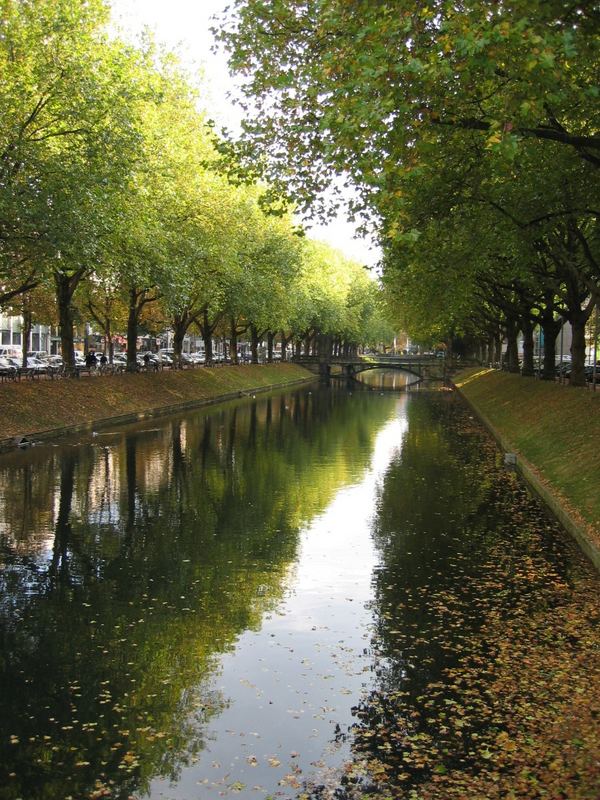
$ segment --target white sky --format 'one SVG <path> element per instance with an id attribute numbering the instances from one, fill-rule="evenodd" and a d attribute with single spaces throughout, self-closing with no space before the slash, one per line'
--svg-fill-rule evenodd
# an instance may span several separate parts
<path id="1" fill-rule="evenodd" d="M 213 38 L 210 32 L 211 17 L 220 13 L 228 3 L 228 0 L 111 0 L 114 24 L 129 38 L 136 37 L 146 28 L 150 28 L 158 42 L 177 52 L 184 66 L 193 74 L 202 72 L 208 96 L 204 105 L 216 122 L 235 132 L 239 129 L 241 112 L 227 96 L 228 91 L 235 91 L 235 81 L 229 76 L 225 56 L 211 52 Z M 364 239 L 354 239 L 354 226 L 341 216 L 325 226 L 312 225 L 308 236 L 326 241 L 346 254 L 362 263 L 373 265 L 378 261 L 379 251 Z"/>

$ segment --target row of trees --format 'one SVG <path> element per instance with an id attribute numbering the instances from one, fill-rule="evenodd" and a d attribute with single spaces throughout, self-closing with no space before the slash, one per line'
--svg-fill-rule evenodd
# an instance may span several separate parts
<path id="1" fill-rule="evenodd" d="M 223 172 L 218 140 L 206 116 L 198 110 L 199 96 L 172 56 L 158 51 L 150 41 L 133 48 L 107 33 L 109 8 L 103 0 L 32 0 L 1 0 L 0 71 L 4 77 L 0 91 L 0 306 L 23 313 L 25 343 L 32 322 L 59 322 L 64 363 L 74 362 L 73 323 L 92 320 L 110 343 L 115 330 L 127 330 L 128 365 L 135 368 L 137 339 L 141 322 L 173 329 L 175 352 L 180 354 L 184 336 L 193 325 L 202 332 L 209 361 L 214 333 L 228 336 L 235 361 L 237 336 L 247 332 L 255 352 L 262 338 L 303 339 L 309 349 L 316 340 L 344 348 L 388 337 L 379 289 L 360 266 L 326 246 L 306 240 L 290 213 L 267 186 L 255 181 L 231 182 Z"/>
<path id="2" fill-rule="evenodd" d="M 225 18 L 219 35 L 230 53 L 230 66 L 244 77 L 250 115 L 245 144 L 269 148 L 271 177 L 286 183 L 306 207 L 336 173 L 359 191 L 352 208 L 378 230 L 384 249 L 384 279 L 397 316 L 412 335 L 423 340 L 462 336 L 492 351 L 506 338 L 509 369 L 518 370 L 517 334 L 524 336 L 524 374 L 533 373 L 533 328 L 541 325 L 545 344 L 544 378 L 555 376 L 554 338 L 565 319 L 572 327 L 572 383 L 584 384 L 585 326 L 600 301 L 599 209 L 598 170 L 600 163 L 597 8 L 593 2 L 558 0 L 467 0 L 458 6 L 451 0 L 433 0 L 425 5 L 403 0 L 383 2 L 329 0 L 325 3 L 239 0 Z M 289 153 L 296 154 L 294 173 L 290 176 Z"/>

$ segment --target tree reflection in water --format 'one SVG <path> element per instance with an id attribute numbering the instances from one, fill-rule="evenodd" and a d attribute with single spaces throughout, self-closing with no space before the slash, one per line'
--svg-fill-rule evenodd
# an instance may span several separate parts
<path id="1" fill-rule="evenodd" d="M 226 700 L 209 685 L 220 655 L 231 649 L 242 631 L 259 627 L 264 613 L 274 607 L 285 589 L 290 566 L 296 560 L 299 528 L 325 507 L 338 488 L 357 479 L 368 464 L 369 443 L 393 407 L 391 402 L 372 404 L 367 396 L 351 399 L 346 392 L 303 390 L 297 392 L 99 434 L 93 438 L 7 455 L 0 462 L 0 538 L 2 565 L 0 572 L 0 754 L 2 766 L 0 798 L 129 797 L 133 792 L 143 794 L 155 776 L 175 778 L 205 745 L 206 723 L 223 709 Z"/>
<path id="2" fill-rule="evenodd" d="M 372 535 L 382 560 L 374 578 L 373 612 L 377 621 L 372 644 L 378 658 L 377 680 L 356 706 L 357 722 L 349 736 L 356 764 L 336 794 L 337 798 L 362 797 L 365 790 L 374 791 L 377 797 L 420 798 L 508 797 L 510 789 L 522 781 L 520 796 L 542 797 L 534 787 L 549 786 L 547 765 L 551 752 L 558 759 L 576 731 L 565 734 L 565 741 L 544 742 L 540 732 L 572 720 L 571 689 L 560 679 L 561 671 L 546 666 L 557 659 L 566 675 L 571 662 L 576 677 L 577 664 L 595 660 L 593 627 L 598 579 L 576 546 L 504 466 L 494 443 L 455 396 L 444 394 L 414 397 L 408 407 L 409 424 L 400 454 L 389 467 L 381 488 Z M 565 618 L 584 632 L 571 653 L 559 628 Z M 578 780 L 567 775 L 557 796 L 577 797 Z M 594 703 L 594 688 L 580 672 L 584 706 Z M 552 675 L 562 699 L 547 703 L 542 700 Z M 593 767 L 590 760 L 580 774 L 593 783 Z M 547 638 L 548 631 L 555 631 L 558 645 Z M 576 734 L 586 740 L 585 728 Z"/>

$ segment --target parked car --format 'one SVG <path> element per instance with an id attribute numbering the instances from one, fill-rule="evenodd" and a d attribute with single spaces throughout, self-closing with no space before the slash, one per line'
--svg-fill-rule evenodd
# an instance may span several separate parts
<path id="1" fill-rule="evenodd" d="M 49 368 L 47 362 L 35 357 L 27 357 L 27 369 L 36 374 L 46 374 Z"/>
<path id="2" fill-rule="evenodd" d="M 48 370 L 48 365 L 40 360 L 32 357 L 28 357 L 26 369 L 32 373 L 37 374 L 45 374 Z M 18 370 L 23 370 L 23 365 L 21 359 L 12 357 L 5 359 Z"/>
<path id="3" fill-rule="evenodd" d="M 136 359 L 139 366 L 145 366 L 147 362 L 149 365 L 153 365 L 157 368 L 162 363 L 160 359 L 157 354 L 150 351 L 145 351 L 137 354 Z"/>
<path id="4" fill-rule="evenodd" d="M 19 347 L 7 345 L 6 346 L 2 345 L 4 346 L 0 346 L 0 357 L 7 358 L 14 358 L 20 360 L 22 359 L 22 349 Z"/>
<path id="5" fill-rule="evenodd" d="M 170 348 L 163 348 L 158 351 L 158 355 L 160 359 L 162 364 L 173 365 L 175 358 L 175 353 L 174 349 Z M 190 359 L 189 354 L 182 352 L 181 355 L 181 364 L 188 364 L 192 363 Z"/>
<path id="6" fill-rule="evenodd" d="M 571 361 L 564 361 L 561 365 L 559 362 L 556 366 L 555 371 L 556 376 L 561 377 L 569 377 L 571 370 Z"/>
<path id="7" fill-rule="evenodd" d="M 17 367 L 12 364 L 8 359 L 4 357 L 0 357 L 0 376 L 2 377 L 15 378 L 18 373 Z"/>

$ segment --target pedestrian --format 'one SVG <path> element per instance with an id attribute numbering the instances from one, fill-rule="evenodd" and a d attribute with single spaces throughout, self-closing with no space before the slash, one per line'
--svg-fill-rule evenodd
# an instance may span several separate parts
<path id="1" fill-rule="evenodd" d="M 105 353 L 104 354 L 103 352 L 100 358 L 100 363 L 103 367 L 104 366 L 109 362 Z"/>

